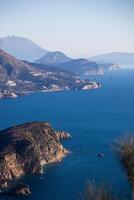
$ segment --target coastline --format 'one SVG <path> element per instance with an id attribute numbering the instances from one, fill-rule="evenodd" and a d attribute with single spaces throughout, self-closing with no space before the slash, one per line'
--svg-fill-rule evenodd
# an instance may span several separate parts
<path id="1" fill-rule="evenodd" d="M 0 100 L 11 99 L 15 99 L 21 96 L 25 96 L 35 93 L 43 93 L 58 92 L 70 91 L 83 90 L 90 90 L 99 89 L 103 86 L 99 83 L 95 82 L 90 82 L 90 83 L 83 86 L 83 88 L 79 89 L 80 88 L 70 89 L 59 89 L 55 90 L 51 89 L 47 90 L 31 91 L 30 91 L 19 93 L 12 92 L 7 94 L 2 94 L 4 93 L 0 92 Z"/>

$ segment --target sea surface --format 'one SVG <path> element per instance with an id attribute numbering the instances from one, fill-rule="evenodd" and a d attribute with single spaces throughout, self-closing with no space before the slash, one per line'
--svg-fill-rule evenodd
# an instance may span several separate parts
<path id="1" fill-rule="evenodd" d="M 91 180 L 98 183 L 104 183 L 120 200 L 130 199 L 130 187 L 126 176 L 120 164 L 116 159 L 111 146 L 119 136 L 134 132 L 134 69 L 126 70 L 124 69 L 119 71 L 106 73 L 104 76 L 94 76 L 93 79 L 102 83 L 102 88 L 97 90 L 83 91 L 56 92 L 50 93 L 38 93 L 27 96 L 23 96 L 16 99 L 0 100 L 0 129 L 3 129 L 13 125 L 31 121 L 48 121 L 58 130 L 65 130 L 72 134 L 72 139 L 63 142 L 64 146 L 69 149 L 72 153 L 59 163 L 49 165 L 44 167 L 44 174 L 40 175 L 31 175 L 23 177 L 21 181 L 30 185 L 33 194 L 27 198 L 30 200 L 78 200 L 78 198 L 82 192 L 87 181 Z M 7 200 L 20 199 L 20 197 L 0 196 L 0 200 Z M 96 155 L 101 152 L 105 155 L 102 159 Z"/>

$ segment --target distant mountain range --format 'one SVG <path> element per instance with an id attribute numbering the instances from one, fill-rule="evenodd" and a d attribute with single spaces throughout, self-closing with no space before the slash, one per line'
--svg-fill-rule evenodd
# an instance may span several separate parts
<path id="1" fill-rule="evenodd" d="M 42 48 L 30 40 L 29 39 L 16 36 L 10 36 L 6 37 L 0 38 L 0 48 L 18 59 L 30 62 L 34 62 L 37 64 L 41 64 L 43 69 L 47 66 L 56 67 L 69 72 L 73 73 L 78 76 L 89 75 L 101 74 L 105 72 L 103 71 L 118 69 L 118 65 L 115 65 L 116 63 L 119 64 L 119 59 L 119 58 L 123 57 L 120 61 L 122 60 L 123 63 L 124 59 L 126 61 L 125 56 L 127 54 L 123 55 L 122 54 L 117 56 L 117 53 L 113 54 L 100 55 L 92 58 L 90 60 L 83 58 L 73 59 L 67 56 L 62 52 L 58 51 L 48 51 Z M 132 60 L 132 54 L 130 60 L 129 58 L 129 62 L 133 61 Z M 129 57 L 130 59 L 130 54 L 126 56 L 127 58 Z"/>
<path id="2" fill-rule="evenodd" d="M 134 53 L 128 53 L 124 52 L 118 53 L 120 52 L 115 52 L 113 53 L 103 54 L 95 56 L 91 58 L 88 59 L 94 61 L 95 61 L 95 62 L 103 64 L 106 63 L 115 63 L 121 65 L 134 65 Z"/>
<path id="3" fill-rule="evenodd" d="M 4 50 L 5 51 L 15 57 L 22 60 L 25 60 L 33 62 L 34 61 L 40 57 L 46 54 L 48 51 L 42 48 L 30 40 L 26 38 L 15 36 L 10 36 L 6 37 L 0 38 L 0 49 Z"/>
<path id="4" fill-rule="evenodd" d="M 99 63 L 99 64 L 96 62 L 88 60 L 84 58 L 74 59 L 68 57 L 64 54 L 61 52 L 57 52 L 58 51 L 54 52 L 49 52 L 42 57 L 36 60 L 35 63 L 41 64 L 43 65 L 47 65 L 60 68 L 73 73 L 78 76 L 89 75 L 93 75 L 102 74 L 107 70 L 115 70 L 119 69 L 119 68 L 118 64 L 110 63 Z"/>
<path id="5" fill-rule="evenodd" d="M 8 36 L 6 37 L 1 37 L 0 40 L 0 48 L 18 59 L 44 64 L 51 65 L 55 65 L 70 61 L 75 59 L 73 59 L 67 56 L 63 53 L 58 51 L 48 51 L 45 49 L 36 44 L 32 41 L 28 39 L 23 37 L 13 36 Z M 91 61 L 96 62 L 99 64 L 105 64 L 109 63 L 120 64 L 134 64 L 134 53 L 118 52 L 112 52 L 114 53 L 102 54 L 90 58 L 88 59 L 91 63 Z M 77 60 L 81 60 L 81 57 L 80 59 Z M 73 62 L 76 62 L 76 58 L 75 61 Z"/>
<path id="6" fill-rule="evenodd" d="M 58 51 L 54 52 L 49 52 L 39 59 L 34 62 L 47 65 L 56 66 L 67 71 L 73 72 L 74 73 L 78 75 L 93 74 L 95 74 L 102 73 L 102 72 L 99 65 L 95 62 L 91 61 L 88 60 L 83 58 L 77 59 L 73 59 L 68 57 L 64 54 L 61 52 L 57 52 Z"/>
<path id="7" fill-rule="evenodd" d="M 10 55 L 4 51 L 0 49 L 0 98 L 13 97 L 15 97 L 19 95 L 28 93 L 33 92 L 42 91 L 46 92 L 47 91 L 59 91 L 64 90 L 85 89 L 90 89 L 99 87 L 99 85 L 94 83 L 89 82 L 91 81 L 86 81 L 79 78 L 79 79 L 73 74 L 69 72 L 59 68 L 40 64 L 21 61 Z"/>

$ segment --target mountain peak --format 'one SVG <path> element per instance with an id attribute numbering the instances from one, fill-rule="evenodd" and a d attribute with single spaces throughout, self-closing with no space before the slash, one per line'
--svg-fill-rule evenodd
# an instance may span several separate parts
<path id="1" fill-rule="evenodd" d="M 58 51 L 51 51 L 53 52 L 49 52 L 42 57 L 35 61 L 36 63 L 45 64 L 51 65 L 56 64 L 67 62 L 71 60 L 73 60 L 67 56 L 62 52 Z"/>
<path id="2" fill-rule="evenodd" d="M 48 51 L 44 49 L 30 40 L 26 38 L 18 36 L 12 35 L 11 36 L 1 37 L 0 40 L 0 48 L 15 57 L 22 60 L 33 61 L 47 53 Z"/>

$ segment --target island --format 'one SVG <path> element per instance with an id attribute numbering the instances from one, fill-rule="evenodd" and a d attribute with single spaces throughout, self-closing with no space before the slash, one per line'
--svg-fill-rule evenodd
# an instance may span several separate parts
<path id="1" fill-rule="evenodd" d="M 17 194 L 18 193 L 23 191 L 23 193 L 29 190 L 26 186 L 16 186 L 13 189 L 11 184 L 12 180 L 23 175 L 28 174 L 37 174 L 41 173 L 43 169 L 42 166 L 47 164 L 61 161 L 69 152 L 68 150 L 64 148 L 60 141 L 62 139 L 66 139 L 71 137 L 71 135 L 64 131 L 56 131 L 49 123 L 45 122 L 32 122 L 19 125 L 0 131 L 0 190 L 4 192 L 5 191 L 12 194 L 15 190 Z M 20 189 L 18 192 L 18 188 Z"/>

